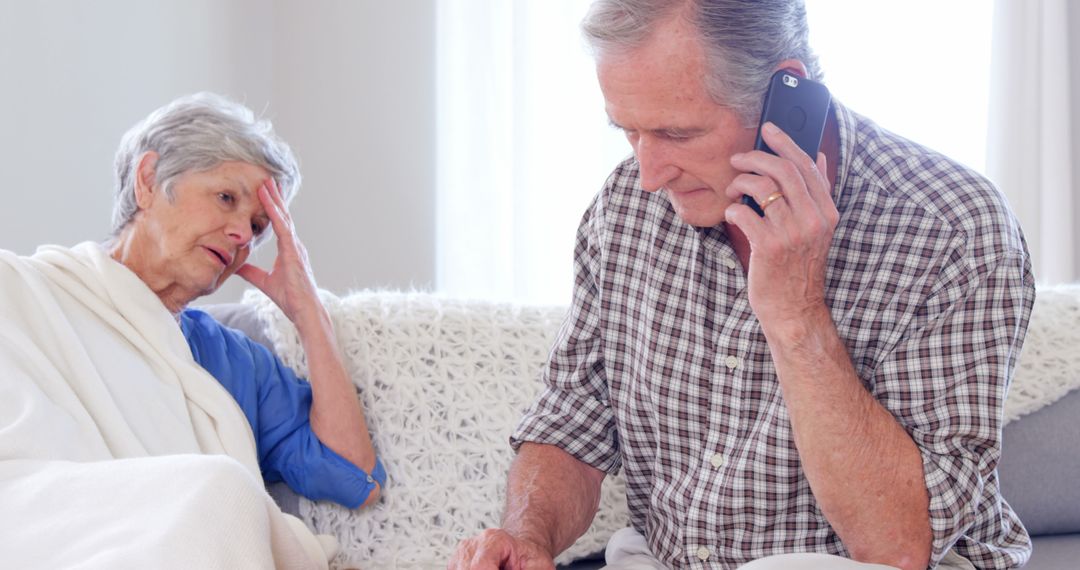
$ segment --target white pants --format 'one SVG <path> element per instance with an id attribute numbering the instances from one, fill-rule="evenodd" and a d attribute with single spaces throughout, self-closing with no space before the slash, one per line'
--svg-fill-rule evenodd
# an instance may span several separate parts
<path id="1" fill-rule="evenodd" d="M 754 561 L 740 567 L 740 570 L 897 570 L 893 567 L 877 564 L 863 563 L 842 557 L 825 554 L 804 553 L 776 555 Z M 666 570 L 665 566 L 653 556 L 644 537 L 632 528 L 625 528 L 616 532 L 609 541 L 605 553 L 606 566 L 601 570 Z M 953 551 L 949 551 L 937 568 L 943 570 L 975 570 L 973 564 Z"/>

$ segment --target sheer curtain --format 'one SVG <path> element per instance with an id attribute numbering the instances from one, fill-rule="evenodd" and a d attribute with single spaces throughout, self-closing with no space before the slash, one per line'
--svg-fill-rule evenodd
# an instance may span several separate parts
<path id="1" fill-rule="evenodd" d="M 439 0 L 437 7 L 437 254 L 436 286 L 439 291 L 456 296 L 538 303 L 569 303 L 572 282 L 572 251 L 576 226 L 591 197 L 599 190 L 612 168 L 631 150 L 620 134 L 609 127 L 590 56 L 577 28 L 587 9 L 589 0 L 508 1 L 504 0 Z"/>
<path id="2" fill-rule="evenodd" d="M 984 0 L 826 0 L 806 0 L 811 45 L 821 59 L 825 82 L 835 97 L 848 107 L 868 117 L 883 127 L 940 152 L 985 174 L 988 101 L 993 4 Z"/>
<path id="3" fill-rule="evenodd" d="M 579 217 L 614 165 L 631 151 L 620 134 L 608 126 L 592 63 L 577 28 L 590 0 L 439 0 L 437 37 L 437 289 L 455 296 L 560 304 L 569 301 L 573 239 Z M 983 171 L 1003 190 L 1021 220 L 1033 257 L 1036 277 L 1043 282 L 1080 281 L 1078 238 L 1080 162 L 1074 145 L 1080 113 L 1071 112 L 1071 93 L 1080 92 L 1080 41 L 1067 34 L 1080 19 L 1080 5 L 1064 0 L 907 0 L 807 0 L 812 44 L 822 58 L 827 82 L 839 100 L 895 131 Z"/>
<path id="4" fill-rule="evenodd" d="M 993 63 L 994 67 L 989 138 L 988 173 L 1004 192 L 1021 221 L 1033 258 L 1035 277 L 1044 284 L 1080 280 L 1080 251 L 1077 247 L 1080 204 L 1078 189 L 1080 117 L 1072 94 L 1080 94 L 1080 39 L 1069 31 L 1080 25 L 1080 6 L 1066 0 L 998 0 L 995 7 Z"/>

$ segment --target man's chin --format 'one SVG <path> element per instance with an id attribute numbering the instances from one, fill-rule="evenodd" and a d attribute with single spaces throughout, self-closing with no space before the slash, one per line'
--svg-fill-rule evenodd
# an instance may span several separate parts
<path id="1" fill-rule="evenodd" d="M 725 222 L 725 212 L 726 204 L 717 204 L 715 200 L 701 201 L 693 205 L 686 202 L 693 202 L 689 200 L 684 201 L 682 196 L 675 199 L 668 198 L 677 216 L 684 222 L 691 226 L 703 228 L 716 226 Z"/>
<path id="2" fill-rule="evenodd" d="M 684 222 L 694 227 L 701 228 L 715 227 L 725 222 L 725 218 L 722 212 L 718 214 L 716 213 L 692 211 L 688 212 L 684 212 L 677 209 L 676 212 L 679 218 Z"/>

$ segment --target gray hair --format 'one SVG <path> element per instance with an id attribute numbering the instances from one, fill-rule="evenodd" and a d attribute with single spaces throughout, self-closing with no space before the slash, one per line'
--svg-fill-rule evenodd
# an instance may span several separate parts
<path id="1" fill-rule="evenodd" d="M 702 38 L 708 70 L 705 84 L 713 100 L 734 110 L 748 127 L 756 125 L 769 80 L 779 63 L 786 59 L 797 59 L 805 65 L 810 79 L 821 80 L 822 74 L 818 59 L 809 46 L 809 32 L 803 0 L 596 0 L 582 23 L 583 34 L 594 51 L 600 53 L 610 50 L 631 49 L 643 44 L 657 24 L 671 16 L 686 17 L 695 27 Z"/>
<path id="2" fill-rule="evenodd" d="M 270 121 L 257 119 L 247 107 L 219 95 L 203 92 L 179 98 L 152 113 L 134 126 L 123 136 L 115 158 L 116 185 L 112 218 L 112 232 L 115 237 L 130 223 L 138 210 L 135 194 L 138 164 L 144 153 L 152 151 L 158 154 L 155 172 L 155 183 L 159 184 L 169 199 L 173 199 L 172 184 L 180 176 L 190 171 L 200 172 L 212 169 L 224 162 L 237 161 L 262 167 L 273 177 L 286 201 L 290 201 L 299 188 L 301 177 L 296 159 L 288 145 L 274 134 Z"/>

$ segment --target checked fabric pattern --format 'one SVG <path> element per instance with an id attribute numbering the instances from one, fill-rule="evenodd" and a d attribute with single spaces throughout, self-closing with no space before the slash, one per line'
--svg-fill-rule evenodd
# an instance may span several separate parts
<path id="1" fill-rule="evenodd" d="M 559 333 L 544 377 L 546 388 L 513 435 L 515 440 L 556 444 L 583 461 L 611 473 L 623 469 L 633 525 L 646 533 L 654 554 L 670 568 L 731 568 L 767 555 L 797 550 L 847 554 L 817 505 L 802 471 L 768 347 L 747 299 L 745 275 L 721 227 L 696 229 L 679 220 L 662 192 L 650 194 L 640 190 L 637 163 L 630 158 L 615 170 L 582 219 L 575 254 L 575 291 L 569 317 Z M 1035 289 L 1023 236 L 1003 197 L 983 177 L 935 153 L 885 131 L 836 103 L 841 152 L 834 198 L 841 216 L 833 241 L 826 285 L 832 317 L 866 388 L 894 415 L 920 448 L 930 496 L 934 562 L 952 547 L 979 567 L 1016 568 L 1030 556 L 1030 540 L 1006 502 L 1000 500 L 995 467 L 999 456 L 1002 408 L 1028 322 Z"/>

